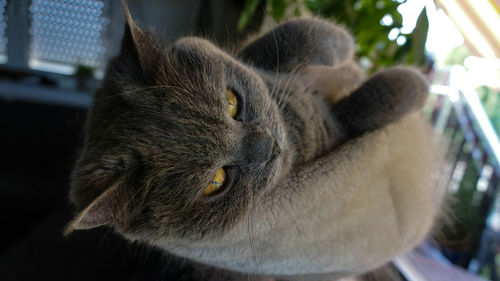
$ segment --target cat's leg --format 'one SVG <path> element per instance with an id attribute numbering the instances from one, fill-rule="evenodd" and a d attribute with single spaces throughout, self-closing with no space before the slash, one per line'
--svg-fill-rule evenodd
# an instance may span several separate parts
<path id="1" fill-rule="evenodd" d="M 282 72 L 291 72 L 297 70 L 306 65 L 316 65 L 333 66 L 353 57 L 354 49 L 354 43 L 352 38 L 347 31 L 342 28 L 324 20 L 316 19 L 295 19 L 280 25 L 268 33 L 246 46 L 238 55 L 241 60 L 254 66 L 268 70 Z"/>
<path id="2" fill-rule="evenodd" d="M 409 68 L 399 67 L 393 67 L 378 72 L 365 82 L 350 95 L 342 99 L 333 106 L 333 113 L 341 125 L 344 134 L 344 138 L 348 139 L 359 135 L 365 132 L 375 130 L 399 119 L 407 113 L 420 109 L 424 106 L 428 93 L 428 84 L 423 76 L 415 70 Z"/>

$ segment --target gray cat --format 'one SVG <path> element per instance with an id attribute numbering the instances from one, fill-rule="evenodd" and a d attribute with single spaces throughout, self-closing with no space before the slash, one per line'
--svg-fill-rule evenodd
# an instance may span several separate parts
<path id="1" fill-rule="evenodd" d="M 428 132 L 418 114 L 428 94 L 428 86 L 423 77 L 414 70 L 400 67 L 386 69 L 365 80 L 361 71 L 353 62 L 353 39 L 341 28 L 320 19 L 299 19 L 286 22 L 251 43 L 233 57 L 204 39 L 193 37 L 184 38 L 165 48 L 151 32 L 142 30 L 135 24 L 125 7 L 127 20 L 120 53 L 110 61 L 102 85 L 97 91 L 87 120 L 85 146 L 73 171 L 70 198 L 78 213 L 65 232 L 108 225 L 130 240 L 142 241 L 195 261 L 234 271 L 286 278 L 336 278 L 360 273 L 377 267 L 416 245 L 428 231 L 434 216 L 433 193 L 429 179 Z"/>

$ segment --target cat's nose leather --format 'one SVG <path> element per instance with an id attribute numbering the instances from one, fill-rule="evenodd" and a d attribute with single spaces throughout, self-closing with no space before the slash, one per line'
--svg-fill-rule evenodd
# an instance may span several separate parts
<path id="1" fill-rule="evenodd" d="M 246 160 L 248 164 L 257 164 L 264 163 L 270 160 L 275 157 L 281 152 L 278 145 L 276 141 L 269 133 L 257 131 L 252 131 L 245 137 L 246 155 Z"/>

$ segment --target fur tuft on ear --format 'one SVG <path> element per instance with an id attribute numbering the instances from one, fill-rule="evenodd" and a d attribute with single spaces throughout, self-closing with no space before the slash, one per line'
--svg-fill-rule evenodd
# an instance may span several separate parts
<path id="1" fill-rule="evenodd" d="M 115 192 L 116 187 L 111 187 L 93 201 L 85 208 L 76 215 L 68 224 L 65 229 L 63 233 L 65 236 L 70 234 L 75 230 L 91 229 L 112 223 L 114 219 L 114 207 L 116 203 Z"/>
<path id="2" fill-rule="evenodd" d="M 126 23 L 125 24 L 125 29 L 123 39 L 131 40 L 131 42 L 126 43 L 130 43 L 135 46 L 139 43 L 140 43 L 141 39 L 145 36 L 143 32 L 137 25 L 134 21 L 131 15 L 125 0 L 122 0 L 122 6 L 125 18 Z"/>
<path id="3" fill-rule="evenodd" d="M 125 18 L 125 27 L 121 45 L 121 49 L 116 61 L 115 66 L 123 66 L 122 68 L 128 72 L 132 70 L 136 70 L 136 74 L 142 75 L 144 78 L 148 78 L 158 70 L 162 56 L 162 46 L 152 32 L 148 31 L 144 31 L 134 22 L 127 5 L 125 1 L 123 0 L 122 5 Z"/>
<path id="4" fill-rule="evenodd" d="M 93 150 L 88 149 L 88 140 L 86 140 L 86 146 L 82 153 L 82 155 L 73 168 L 71 176 L 71 184 L 69 192 L 69 199 L 77 211 L 76 215 L 67 226 L 64 233 L 68 234 L 74 230 L 94 228 L 104 225 L 112 224 L 112 226 L 121 228 L 126 227 L 130 214 L 132 208 L 128 208 L 123 202 L 130 201 L 136 191 L 131 188 L 132 184 L 128 179 L 132 175 L 133 166 L 137 165 L 127 150 L 115 148 L 113 149 L 106 149 L 106 153 L 99 153 L 97 149 Z"/>

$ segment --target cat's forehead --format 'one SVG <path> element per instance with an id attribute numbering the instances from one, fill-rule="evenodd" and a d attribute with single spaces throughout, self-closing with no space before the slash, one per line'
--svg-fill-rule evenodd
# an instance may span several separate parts
<path id="1" fill-rule="evenodd" d="M 206 97 L 212 97 L 214 92 L 219 92 L 226 78 L 227 68 L 231 66 L 231 62 L 228 56 L 207 41 L 196 38 L 186 38 L 178 41 L 165 51 L 164 62 L 161 63 L 162 66 L 156 74 L 153 85 L 149 85 L 152 93 L 163 94 L 163 100 L 170 100 L 173 102 L 191 102 L 187 98 L 212 103 L 220 101 L 219 98 L 206 100 Z M 143 81 L 136 81 L 140 83 Z"/>
<path id="2" fill-rule="evenodd" d="M 249 78 L 249 76 L 253 76 L 252 80 L 257 78 L 252 71 L 238 60 L 226 52 L 214 45 L 209 41 L 201 38 L 193 37 L 186 37 L 180 39 L 173 44 L 167 52 L 166 56 L 168 61 L 167 66 L 177 69 L 182 68 L 186 74 L 198 74 L 195 72 L 205 73 L 212 77 L 219 76 L 224 76 L 229 73 L 237 76 L 240 78 Z M 228 79 L 235 78 L 233 77 L 225 77 Z M 170 73 L 166 72 L 167 78 Z"/>

